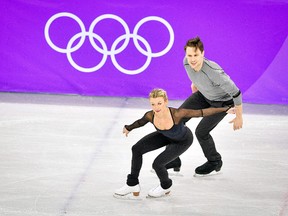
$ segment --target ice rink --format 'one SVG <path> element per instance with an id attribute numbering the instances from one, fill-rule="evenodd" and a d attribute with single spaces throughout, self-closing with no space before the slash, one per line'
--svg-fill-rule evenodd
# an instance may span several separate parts
<path id="1" fill-rule="evenodd" d="M 181 176 L 172 176 L 173 186 L 170 196 L 154 199 L 145 198 L 148 190 L 158 185 L 158 178 L 150 171 L 152 162 L 161 149 L 145 155 L 143 167 L 140 176 L 141 200 L 120 200 L 113 197 L 114 190 L 124 185 L 130 169 L 131 146 L 143 136 L 155 130 L 151 124 L 131 132 L 127 138 L 122 133 L 123 125 L 132 123 L 151 108 L 146 98 L 128 98 L 92 97 L 36 94 L 0 93 L 0 216 L 94 216 L 111 215 L 135 216 L 140 215 L 189 216 L 288 216 L 288 106 L 244 104 L 244 128 L 235 132 L 229 122 L 234 117 L 228 114 L 212 133 L 218 150 L 223 158 L 223 168 L 218 174 L 207 177 L 193 177 L 195 168 L 206 161 L 195 135 L 193 144 L 182 156 Z M 196 118 L 189 121 L 187 125 L 193 132 L 200 119 Z M 178 107 L 182 101 L 170 101 L 169 106 Z"/>

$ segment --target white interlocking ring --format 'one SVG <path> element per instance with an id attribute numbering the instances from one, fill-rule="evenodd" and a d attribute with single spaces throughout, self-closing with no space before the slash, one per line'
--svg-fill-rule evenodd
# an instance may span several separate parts
<path id="1" fill-rule="evenodd" d="M 174 32 L 171 26 L 167 21 L 160 17 L 154 16 L 149 16 L 142 19 L 138 22 L 134 28 L 133 33 L 131 34 L 128 26 L 124 20 L 118 16 L 111 14 L 105 14 L 100 16 L 93 20 L 89 28 L 89 31 L 87 32 L 83 23 L 80 18 L 75 15 L 71 13 L 66 12 L 62 12 L 54 15 L 48 20 L 45 26 L 44 32 L 45 38 L 49 46 L 56 51 L 62 53 L 66 53 L 69 63 L 77 70 L 83 72 L 94 72 L 100 69 L 105 63 L 107 59 L 108 55 L 110 55 L 113 64 L 120 72 L 131 75 L 138 74 L 144 71 L 149 65 L 153 57 L 159 57 L 164 55 L 172 48 L 174 41 Z M 137 34 L 141 26 L 148 21 L 157 21 L 165 25 L 169 32 L 170 38 L 168 45 L 161 51 L 153 54 L 151 47 L 147 41 L 141 36 Z M 77 22 L 80 26 L 81 32 L 76 34 L 69 40 L 65 49 L 57 46 L 53 43 L 50 37 L 49 32 L 50 26 L 53 22 L 53 21 L 61 17 L 67 17 L 71 18 Z M 120 53 L 129 45 L 130 38 L 132 38 L 135 46 L 139 52 L 147 57 L 147 59 L 143 66 L 137 69 L 133 70 L 128 70 L 120 66 L 116 59 L 115 55 Z M 94 49 L 103 55 L 102 60 L 95 66 L 90 68 L 86 68 L 82 67 L 75 63 L 73 59 L 71 54 L 79 49 L 83 44 L 87 35 L 89 38 L 89 40 Z M 109 51 L 104 40 L 97 34 L 93 31 L 98 23 L 105 19 L 113 19 L 119 22 L 124 27 L 125 34 L 118 37 L 113 43 Z M 139 44 L 138 41 L 142 42 L 146 49 L 145 51 Z M 79 42 L 73 47 L 74 42 L 80 38 Z M 95 42 L 96 39 L 102 47 L 99 47 Z M 117 45 L 124 40 L 123 44 L 117 48 Z"/>

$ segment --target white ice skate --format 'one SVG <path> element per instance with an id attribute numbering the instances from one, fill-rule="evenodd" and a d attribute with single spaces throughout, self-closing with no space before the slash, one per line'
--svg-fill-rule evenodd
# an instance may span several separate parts
<path id="1" fill-rule="evenodd" d="M 147 198 L 157 198 L 167 196 L 170 194 L 171 188 L 171 187 L 167 189 L 163 189 L 161 186 L 161 185 L 158 186 L 152 189 L 148 192 L 148 194 Z"/>
<path id="2" fill-rule="evenodd" d="M 126 185 L 116 190 L 115 191 L 113 196 L 116 198 L 123 199 L 140 199 L 139 195 L 140 193 L 140 185 L 138 184 L 134 186 L 130 186 Z"/>

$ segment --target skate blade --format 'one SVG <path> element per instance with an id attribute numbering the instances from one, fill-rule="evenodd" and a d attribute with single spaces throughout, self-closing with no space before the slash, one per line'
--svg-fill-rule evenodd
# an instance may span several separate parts
<path id="1" fill-rule="evenodd" d="M 206 174 L 199 174 L 195 173 L 194 176 L 195 177 L 205 177 L 214 176 L 222 174 L 221 170 L 220 172 L 219 170 L 218 172 L 214 170 L 215 171 L 210 172 L 212 173 Z"/>
<path id="2" fill-rule="evenodd" d="M 148 199 L 155 199 L 169 197 L 170 195 L 170 191 L 161 196 L 157 197 L 151 196 L 149 194 L 145 197 Z"/>
<path id="3" fill-rule="evenodd" d="M 142 197 L 140 196 L 134 196 L 133 193 L 129 193 L 131 194 L 123 195 L 113 194 L 113 197 L 117 199 L 126 200 L 142 200 Z"/>
<path id="4" fill-rule="evenodd" d="M 169 171 L 168 169 L 168 173 L 170 177 L 171 176 L 183 177 L 184 175 L 179 172 L 171 171 L 173 170 Z M 155 170 L 153 169 L 150 170 L 150 171 L 155 174 L 156 174 Z"/>

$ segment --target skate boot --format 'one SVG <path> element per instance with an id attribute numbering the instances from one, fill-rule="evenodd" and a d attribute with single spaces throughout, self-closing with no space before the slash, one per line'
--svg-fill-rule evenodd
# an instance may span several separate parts
<path id="1" fill-rule="evenodd" d="M 114 193 L 114 197 L 119 198 L 125 198 L 123 197 L 129 198 L 133 198 L 133 197 L 135 198 L 139 197 L 140 192 L 140 188 L 139 184 L 138 184 L 134 186 L 130 186 L 126 185 L 116 190 L 115 191 Z"/>
<path id="2" fill-rule="evenodd" d="M 220 161 L 208 161 L 202 165 L 196 168 L 195 171 L 195 176 L 204 176 L 214 172 L 214 171 L 219 172 L 221 169 L 223 163 L 222 160 L 218 160 Z"/>
<path id="3" fill-rule="evenodd" d="M 167 189 L 164 189 L 160 186 L 162 185 L 158 185 L 158 186 L 152 189 L 148 192 L 148 194 L 147 198 L 157 198 L 169 195 L 170 191 L 171 191 L 171 187 Z"/>
<path id="4" fill-rule="evenodd" d="M 180 172 L 181 165 L 181 161 L 179 157 L 174 160 L 165 165 L 165 166 L 167 170 L 173 168 L 174 171 L 176 172 Z"/>

